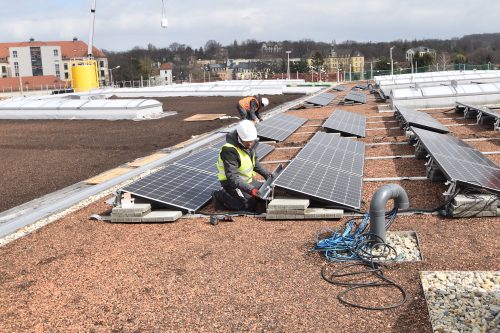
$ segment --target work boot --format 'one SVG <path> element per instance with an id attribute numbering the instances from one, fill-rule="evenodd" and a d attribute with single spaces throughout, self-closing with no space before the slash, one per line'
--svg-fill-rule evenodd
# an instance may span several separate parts
<path id="1" fill-rule="evenodd" d="M 220 193 L 221 195 L 220 191 L 213 191 L 212 194 L 212 202 L 215 209 L 216 210 L 226 210 L 226 208 L 222 199 L 221 198 Z"/>

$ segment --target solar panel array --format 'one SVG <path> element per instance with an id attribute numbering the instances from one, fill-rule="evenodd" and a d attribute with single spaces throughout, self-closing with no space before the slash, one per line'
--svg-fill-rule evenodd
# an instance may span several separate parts
<path id="1" fill-rule="evenodd" d="M 344 98 L 344 102 L 348 101 L 357 103 L 366 104 L 366 95 L 363 93 L 359 93 L 352 91 L 350 91 Z"/>
<path id="2" fill-rule="evenodd" d="M 414 127 L 412 127 L 412 131 L 414 132 L 425 149 L 437 164 L 448 180 L 464 186 L 487 189 L 495 192 L 500 193 L 500 168 L 480 152 L 461 140 L 450 135 L 437 133 Z"/>
<path id="3" fill-rule="evenodd" d="M 147 199 L 170 206 L 193 212 L 198 210 L 211 199 L 211 193 L 220 188 L 220 184 L 216 176 L 217 172 L 216 164 L 219 154 L 220 149 L 225 142 L 225 138 L 204 149 L 193 153 L 176 161 L 162 169 L 131 184 L 122 189 L 123 192 L 130 192 L 135 196 Z M 274 150 L 274 147 L 270 145 L 259 143 L 257 147 L 256 153 L 259 160 Z"/>
<path id="4" fill-rule="evenodd" d="M 316 96 L 312 97 L 305 101 L 308 103 L 316 105 L 325 106 L 332 102 L 336 97 L 336 95 L 335 94 L 327 93 L 323 93 Z"/>
<path id="5" fill-rule="evenodd" d="M 285 189 L 298 194 L 302 194 L 326 203 L 349 208 L 359 209 L 361 205 L 362 180 L 364 165 L 364 143 L 336 135 L 319 132 L 312 138 L 279 176 L 274 183 L 276 187 Z"/>
<path id="6" fill-rule="evenodd" d="M 258 136 L 272 140 L 281 141 L 285 140 L 289 136 L 294 132 L 307 121 L 306 119 L 299 117 L 283 114 L 279 114 L 261 122 L 256 125 L 257 129 Z"/>
<path id="7" fill-rule="evenodd" d="M 325 122 L 322 126 L 327 129 L 344 133 L 354 135 L 360 137 L 365 137 L 366 117 L 358 114 L 337 109 L 331 115 Z"/>
<path id="8" fill-rule="evenodd" d="M 428 114 L 424 112 L 417 111 L 399 106 L 395 106 L 396 110 L 395 113 L 395 117 L 406 126 L 411 126 L 425 129 L 436 132 L 443 133 L 447 133 L 449 132 L 448 128 L 443 125 L 437 120 Z"/>

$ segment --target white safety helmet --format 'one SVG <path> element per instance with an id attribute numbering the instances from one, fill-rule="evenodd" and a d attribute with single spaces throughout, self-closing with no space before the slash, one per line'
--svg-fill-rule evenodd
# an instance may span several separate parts
<path id="1" fill-rule="evenodd" d="M 238 137 L 243 141 L 253 141 L 257 139 L 257 130 L 253 122 L 249 120 L 243 120 L 238 124 L 236 129 L 237 131 Z"/>
<path id="2" fill-rule="evenodd" d="M 267 107 L 265 106 L 269 105 L 269 101 L 268 99 L 264 97 L 264 98 L 261 99 L 262 105 L 263 107 Z"/>

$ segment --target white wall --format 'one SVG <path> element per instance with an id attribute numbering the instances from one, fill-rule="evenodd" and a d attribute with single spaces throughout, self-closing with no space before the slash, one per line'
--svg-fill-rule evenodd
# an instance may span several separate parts
<path id="1" fill-rule="evenodd" d="M 40 46 L 41 52 L 42 63 L 43 75 L 52 75 L 56 76 L 55 64 L 58 63 L 60 68 L 60 73 L 59 78 L 63 78 L 63 65 L 61 55 L 61 50 L 59 46 Z M 56 48 L 58 52 L 58 56 L 54 56 L 54 51 Z"/>
<path id="2" fill-rule="evenodd" d="M 31 56 L 29 47 L 10 47 L 9 50 L 9 64 L 11 68 L 12 76 L 15 76 L 14 62 L 18 62 L 19 66 L 19 74 L 22 76 L 32 76 Z M 17 51 L 17 58 L 14 58 L 13 55 L 14 51 Z"/>

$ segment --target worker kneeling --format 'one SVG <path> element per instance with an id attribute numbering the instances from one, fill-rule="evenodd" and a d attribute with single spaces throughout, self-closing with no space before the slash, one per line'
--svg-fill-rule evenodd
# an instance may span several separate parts
<path id="1" fill-rule="evenodd" d="M 246 119 L 256 123 L 263 120 L 260 115 L 260 110 L 270 104 L 268 98 L 261 98 L 258 96 L 249 96 L 242 99 L 240 99 L 237 105 L 237 110 L 239 114 L 241 119 Z"/>
<path id="2" fill-rule="evenodd" d="M 217 164 L 218 172 L 218 178 L 221 184 L 222 189 L 212 193 L 213 202 L 216 210 L 255 211 L 258 197 L 257 193 L 262 183 L 254 179 L 255 174 L 258 173 L 266 179 L 272 176 L 259 162 L 256 156 L 257 136 L 257 131 L 252 121 L 248 120 L 243 120 L 237 126 L 237 130 L 227 134 L 225 143 L 220 150 L 219 157 Z"/>

